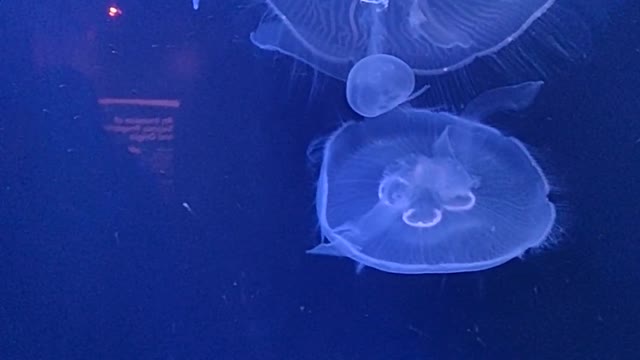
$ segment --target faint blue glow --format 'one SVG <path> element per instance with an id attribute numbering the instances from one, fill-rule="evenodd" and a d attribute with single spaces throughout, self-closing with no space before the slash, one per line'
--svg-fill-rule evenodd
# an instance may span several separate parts
<path id="1" fill-rule="evenodd" d="M 199 6 L 200 0 L 192 0 L 193 9 L 196 10 L 198 10 Z"/>

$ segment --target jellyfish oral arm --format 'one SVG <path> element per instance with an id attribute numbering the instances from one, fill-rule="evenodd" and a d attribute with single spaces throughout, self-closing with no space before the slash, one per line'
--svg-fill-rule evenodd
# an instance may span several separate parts
<path id="1" fill-rule="evenodd" d="M 408 97 L 405 101 L 405 103 L 411 101 L 424 93 L 430 88 L 430 85 L 427 84 L 420 89 L 416 91 Z"/>
<path id="2" fill-rule="evenodd" d="M 335 247 L 336 246 L 329 243 L 322 243 L 311 249 L 306 251 L 306 253 L 311 254 L 317 255 L 338 256 L 338 257 L 345 256 Z"/>
<path id="3" fill-rule="evenodd" d="M 480 121 L 495 113 L 506 111 L 516 111 L 521 110 L 532 104 L 540 90 L 543 83 L 542 81 L 528 81 L 520 84 L 498 88 L 484 92 L 474 99 L 465 107 L 461 116 L 466 119 Z"/>
<path id="4" fill-rule="evenodd" d="M 199 8 L 199 6 L 200 0 L 192 0 L 192 5 L 194 10 L 198 10 Z"/>

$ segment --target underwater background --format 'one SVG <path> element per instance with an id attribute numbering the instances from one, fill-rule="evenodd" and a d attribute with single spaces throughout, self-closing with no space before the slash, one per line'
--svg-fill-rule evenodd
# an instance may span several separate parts
<path id="1" fill-rule="evenodd" d="M 500 129 L 528 143 L 558 189 L 560 240 L 552 247 L 482 272 L 444 275 L 403 276 L 367 269 L 356 275 L 354 263 L 346 259 L 310 256 L 304 253 L 320 241 L 314 205 L 318 165 L 309 159 L 306 146 L 354 116 L 344 98 L 344 84 L 314 72 L 304 64 L 257 49 L 248 39 L 264 11 L 253 3 L 203 0 L 195 11 L 190 1 L 50 1 L 34 4 L 10 0 L 2 2 L 0 32 L 0 359 L 407 359 L 640 359 L 640 97 L 640 1 L 577 1 L 591 32 L 587 57 L 549 75 L 534 105 L 522 113 L 500 122 Z"/>

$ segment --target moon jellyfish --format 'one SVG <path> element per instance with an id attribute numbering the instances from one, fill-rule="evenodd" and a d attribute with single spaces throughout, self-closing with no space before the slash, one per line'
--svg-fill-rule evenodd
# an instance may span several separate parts
<path id="1" fill-rule="evenodd" d="M 391 110 L 397 106 L 421 94 L 426 88 L 412 94 L 415 84 L 414 73 L 408 65 L 396 57 L 384 54 L 375 54 L 360 60 L 351 70 L 348 75 L 346 85 L 346 97 L 353 110 L 365 117 L 374 117 Z"/>
<path id="2" fill-rule="evenodd" d="M 382 87 L 374 95 L 374 99 L 359 98 L 353 91 L 357 86 L 348 83 L 347 95 L 354 110 L 364 114 L 380 112 L 379 108 L 391 108 L 401 100 L 410 100 L 414 82 L 406 79 L 409 75 L 401 61 L 418 76 L 435 76 L 449 74 L 473 62 L 476 58 L 495 54 L 517 39 L 524 38 L 521 46 L 515 46 L 513 53 L 517 58 L 489 57 L 497 60 L 501 73 L 509 66 L 520 68 L 527 67 L 536 71 L 545 71 L 544 67 L 532 60 L 536 49 L 550 62 L 548 47 L 559 48 L 558 54 L 571 57 L 571 45 L 562 40 L 569 30 L 561 27 L 579 23 L 572 16 L 569 22 L 545 15 L 558 21 L 538 21 L 554 4 L 555 0 L 476 0 L 464 1 L 438 0 L 307 0 L 264 0 L 269 9 L 251 36 L 252 43 L 261 48 L 282 53 L 308 64 L 315 69 L 340 80 L 365 79 L 374 65 L 395 66 L 393 70 L 382 74 L 378 81 L 370 78 L 369 85 Z M 427 80 L 437 86 L 436 90 L 448 93 L 468 82 L 462 73 L 463 79 L 452 79 L 452 86 L 440 86 L 434 77 Z M 394 82 L 386 81 L 393 72 L 403 78 Z M 539 26 L 527 36 L 523 36 L 535 22 Z M 372 57 L 379 54 L 385 54 L 397 59 Z M 581 28 L 571 32 L 579 35 L 585 31 Z M 375 99 L 380 93 L 384 100 Z M 372 90 L 368 87 L 361 90 Z"/>
<path id="3" fill-rule="evenodd" d="M 541 169 L 520 141 L 480 122 L 495 112 L 521 109 L 533 102 L 542 82 L 527 82 L 519 85 L 491 90 L 472 101 L 461 115 L 408 108 L 400 108 L 363 122 L 349 122 L 332 134 L 326 142 L 316 196 L 317 210 L 323 241 L 308 253 L 349 257 L 360 264 L 388 272 L 410 274 L 468 272 L 495 267 L 542 245 L 548 237 L 555 221 L 556 211 L 549 199 L 550 187 Z"/>

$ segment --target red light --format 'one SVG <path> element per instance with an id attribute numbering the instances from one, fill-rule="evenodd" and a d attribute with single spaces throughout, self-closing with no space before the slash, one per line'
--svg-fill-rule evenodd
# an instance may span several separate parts
<path id="1" fill-rule="evenodd" d="M 108 16 L 113 18 L 116 17 L 120 16 L 122 14 L 122 10 L 116 6 L 110 6 L 108 9 Z"/>

